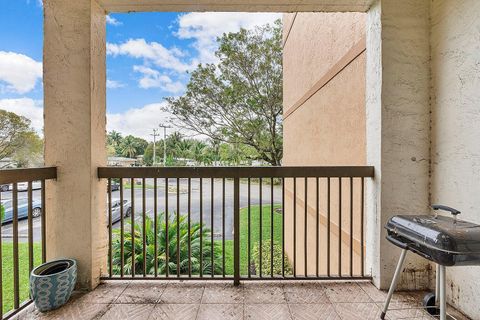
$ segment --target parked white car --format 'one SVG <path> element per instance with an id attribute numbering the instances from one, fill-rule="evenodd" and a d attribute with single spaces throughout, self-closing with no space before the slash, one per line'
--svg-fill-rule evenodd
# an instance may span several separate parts
<path id="1" fill-rule="evenodd" d="M 115 223 L 121 220 L 121 204 L 120 200 L 113 200 L 112 203 L 112 223 Z M 128 217 L 130 216 L 132 211 L 131 202 L 128 200 L 123 200 L 123 215 L 124 217 Z M 107 219 L 108 217 L 108 202 L 107 204 Z"/>
<path id="2" fill-rule="evenodd" d="M 18 183 L 17 184 L 17 190 L 20 191 L 27 191 L 28 189 L 28 182 L 20 182 Z M 2 184 L 4 185 L 0 185 L 0 191 L 3 192 L 11 190 L 13 190 L 13 184 Z M 41 182 L 39 181 L 35 181 L 33 182 L 32 183 L 32 189 L 34 190 L 41 189 Z"/>

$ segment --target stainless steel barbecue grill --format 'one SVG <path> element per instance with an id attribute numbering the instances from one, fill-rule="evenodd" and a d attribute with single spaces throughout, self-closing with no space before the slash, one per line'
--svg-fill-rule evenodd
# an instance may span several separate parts
<path id="1" fill-rule="evenodd" d="M 432 314 L 439 310 L 441 320 L 446 320 L 445 273 L 445 268 L 452 266 L 480 265 L 480 225 L 475 224 L 457 219 L 458 210 L 442 205 L 432 205 L 433 210 L 444 210 L 450 212 L 454 217 L 419 215 L 400 215 L 392 217 L 385 226 L 387 230 L 387 240 L 403 249 L 389 290 L 381 318 L 384 319 L 392 296 L 398 281 L 407 252 L 409 250 L 437 264 L 436 285 L 436 292 L 425 297 L 424 304 L 428 311 Z M 435 307 L 439 301 L 439 308 Z"/>

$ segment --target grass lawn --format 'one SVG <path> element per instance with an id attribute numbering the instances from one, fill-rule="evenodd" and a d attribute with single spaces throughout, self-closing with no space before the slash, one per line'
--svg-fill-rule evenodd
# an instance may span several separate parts
<path id="1" fill-rule="evenodd" d="M 132 185 L 129 183 L 124 183 L 124 187 L 123 185 L 124 190 L 128 190 L 132 188 Z M 152 184 L 148 184 L 148 182 L 145 186 L 146 189 L 154 189 L 154 185 Z M 142 185 L 136 184 L 135 187 L 135 189 L 142 189 Z M 159 187 L 158 185 L 157 187 Z"/>
<path id="2" fill-rule="evenodd" d="M 3 310 L 3 314 L 14 308 L 13 307 L 14 296 L 13 281 L 13 243 L 9 242 L 2 242 L 2 276 Z M 29 271 L 28 248 L 28 243 L 19 243 L 19 269 L 20 303 L 21 303 L 29 298 Z M 41 243 L 34 243 L 34 266 L 41 264 Z"/>
<path id="3" fill-rule="evenodd" d="M 240 209 L 240 271 L 242 275 L 248 275 L 248 212 L 247 208 Z M 251 228 L 251 241 L 250 245 L 252 254 L 251 259 L 258 266 L 259 263 L 258 258 L 255 262 L 253 256 L 254 246 L 259 246 L 260 232 L 260 206 L 251 206 L 251 220 L 250 224 Z M 271 238 L 270 226 L 271 226 L 271 205 L 264 205 L 262 208 L 262 238 L 264 242 L 269 241 Z M 274 231 L 273 235 L 274 243 L 282 244 L 282 214 L 273 212 L 273 227 Z M 227 240 L 225 244 L 226 268 L 226 274 L 233 275 L 233 240 Z M 261 271 L 264 275 L 269 273 L 270 269 Z M 275 256 L 274 261 L 278 259 L 281 263 L 281 256 Z M 274 205 L 274 209 L 282 207 L 279 205 Z M 265 258 L 266 251 L 262 254 Z"/>
<path id="4" fill-rule="evenodd" d="M 274 211 L 280 208 L 280 205 L 274 205 L 273 218 L 270 205 L 265 205 L 261 207 L 258 205 L 253 205 L 250 211 L 250 264 L 248 260 L 248 208 L 244 208 L 240 210 L 240 271 L 241 275 L 248 275 L 249 265 L 254 265 L 255 269 L 252 274 L 260 274 L 259 253 L 260 244 L 262 244 L 262 275 L 266 276 L 270 274 L 271 270 L 270 260 L 271 256 L 270 245 L 272 239 L 271 228 L 273 223 L 273 236 L 274 250 L 273 255 L 274 275 L 281 275 L 282 259 L 282 214 Z M 233 240 L 225 240 L 225 275 L 233 275 Z M 135 244 L 136 248 L 136 259 L 137 271 L 142 269 L 143 265 L 141 263 L 142 259 L 141 236 L 141 225 L 137 224 L 138 233 Z M 184 221 L 181 225 L 183 237 L 181 241 L 182 251 L 181 261 L 187 261 L 187 226 Z M 118 237 L 118 230 L 115 230 L 114 237 L 114 263 L 118 264 L 120 260 L 120 245 Z M 214 264 L 220 267 L 222 259 L 222 240 L 218 239 L 215 243 L 217 259 Z M 153 224 L 149 224 L 149 233 L 152 236 L 147 236 L 147 245 L 151 248 L 153 254 Z M 176 243 L 176 232 L 173 226 L 169 231 L 170 247 L 172 243 Z M 199 234 L 197 231 L 192 237 L 192 243 L 198 247 Z M 192 257 L 192 266 L 194 263 L 199 264 L 199 255 L 198 251 L 194 251 L 195 257 Z M 164 239 L 165 224 L 161 223 L 159 237 Z M 130 261 L 130 250 L 124 251 L 125 261 Z M 176 250 L 171 248 L 170 257 L 174 262 L 176 258 L 175 254 Z M 130 227 L 128 227 L 124 234 L 126 239 L 130 239 Z M 160 248 L 159 255 L 159 261 L 164 261 L 164 253 Z M 286 260 L 285 269 L 285 273 L 290 274 L 290 266 Z M 130 262 L 125 262 L 125 270 L 130 270 Z M 260 221 L 262 221 L 262 236 L 260 240 Z M 130 240 L 125 240 L 126 247 L 130 247 Z M 160 247 L 164 248 L 164 240 L 160 240 Z M 185 262 L 181 264 L 184 269 L 188 267 Z M 204 244 L 207 251 L 209 245 L 207 241 Z M 222 273 L 217 268 L 217 274 Z M 170 268 L 177 268 L 170 264 Z M 209 229 L 205 225 L 204 230 Z M 152 261 L 150 256 L 147 260 Z M 183 269 L 182 273 L 188 272 Z M 114 269 L 119 266 L 115 264 Z M 153 270 L 151 265 L 149 269 Z"/>

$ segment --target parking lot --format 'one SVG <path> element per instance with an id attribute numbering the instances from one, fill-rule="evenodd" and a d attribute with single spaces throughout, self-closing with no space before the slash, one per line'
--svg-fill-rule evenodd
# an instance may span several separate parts
<path id="1" fill-rule="evenodd" d="M 214 234 L 219 235 L 222 230 L 222 213 L 223 209 L 222 180 L 216 179 L 213 185 L 214 189 L 213 194 Z M 225 180 L 225 231 L 227 240 L 232 238 L 233 224 L 233 181 Z M 211 179 L 203 179 L 203 221 L 208 228 L 211 224 L 211 210 L 212 206 L 211 185 Z M 200 183 L 198 179 L 191 179 L 191 215 L 192 221 L 200 221 Z M 154 198 L 153 179 L 146 179 L 145 202 L 146 215 L 153 217 L 154 213 Z M 168 209 L 171 216 L 177 209 L 177 192 L 175 179 L 169 179 L 168 196 Z M 188 185 L 186 179 L 180 179 L 180 214 L 188 214 Z M 139 185 L 135 185 L 134 192 L 135 219 L 140 222 L 143 210 L 142 197 L 143 190 Z M 165 179 L 158 179 L 157 196 L 157 213 L 165 212 Z M 18 221 L 19 241 L 28 241 L 28 224 L 26 219 Z M 2 241 L 12 241 L 13 232 L 12 223 L 6 223 L 1 227 Z M 33 241 L 41 241 L 41 218 L 34 218 L 33 223 Z M 245 207 L 248 203 L 248 187 L 246 183 L 240 183 L 240 206 Z M 251 183 L 251 205 L 259 205 L 259 183 Z M 270 204 L 271 194 L 270 185 L 262 184 L 262 204 Z M 281 203 L 281 186 L 273 186 L 275 204 Z M 1 201 L 11 199 L 12 191 L 1 192 Z M 124 200 L 131 201 L 131 188 L 124 188 Z M 41 197 L 41 190 L 33 190 L 33 200 L 40 201 Z M 112 202 L 120 199 L 120 191 L 112 191 Z M 28 192 L 18 192 L 18 199 L 27 198 Z M 114 228 L 119 228 L 120 222 L 114 223 Z"/>

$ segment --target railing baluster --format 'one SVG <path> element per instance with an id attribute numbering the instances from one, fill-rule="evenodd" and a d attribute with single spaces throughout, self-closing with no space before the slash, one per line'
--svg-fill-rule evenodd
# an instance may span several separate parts
<path id="1" fill-rule="evenodd" d="M 43 178 L 41 181 L 41 204 L 42 208 L 41 221 L 41 226 L 42 242 L 41 240 L 42 248 L 42 263 L 46 263 L 46 218 L 47 210 L 45 192 L 45 181 Z"/>
<path id="2" fill-rule="evenodd" d="M 225 256 L 225 178 L 222 178 L 222 269 L 223 277 L 225 277 L 225 261 L 226 263 Z"/>
<path id="3" fill-rule="evenodd" d="M 157 200 L 158 194 L 158 189 L 157 178 L 154 178 L 154 213 L 153 211 L 154 217 L 154 276 L 157 277 L 158 275 L 158 198 Z"/>
<path id="4" fill-rule="evenodd" d="M 282 277 L 285 277 L 285 178 L 282 178 Z"/>
<path id="5" fill-rule="evenodd" d="M 124 265 L 125 261 L 124 256 L 124 205 L 123 207 L 124 199 L 124 183 L 122 178 L 120 178 L 120 204 L 121 202 L 120 211 L 120 218 L 121 216 L 120 223 L 120 261 L 121 259 L 120 274 L 121 278 L 125 277 L 124 276 Z M 133 208 L 132 207 L 130 211 L 130 215 L 133 210 Z"/>
<path id="6" fill-rule="evenodd" d="M 248 254 L 248 266 L 247 264 L 248 272 L 248 277 L 251 278 L 251 269 L 250 267 L 252 262 L 251 259 L 251 180 L 252 179 L 248 178 L 247 183 L 247 194 L 248 192 L 247 199 L 247 207 L 248 213 L 247 211 L 248 217 L 247 216 L 248 222 L 247 220 L 248 228 L 247 233 L 248 241 L 248 246 L 247 250 Z"/>
<path id="7" fill-rule="evenodd" d="M 178 177 L 176 180 L 176 234 L 176 255 L 177 259 L 176 264 L 176 271 L 177 277 L 180 277 L 180 182 Z"/>
<path id="8" fill-rule="evenodd" d="M 135 277 L 135 262 L 136 256 L 135 249 L 135 201 L 134 203 L 135 195 L 134 196 L 135 188 L 135 181 L 132 177 L 130 181 L 131 185 L 131 203 L 132 207 L 131 220 L 131 278 Z"/>
<path id="9" fill-rule="evenodd" d="M 304 194 L 305 199 L 304 200 L 304 274 L 306 278 L 308 275 L 308 269 L 307 252 L 308 254 L 307 247 L 307 235 L 308 227 L 307 223 L 308 217 L 308 179 L 309 178 L 305 177 Z"/>
<path id="10" fill-rule="evenodd" d="M 170 255 L 169 248 L 169 210 L 168 206 L 169 190 L 169 185 L 168 178 L 165 178 L 165 262 L 165 275 L 167 279 L 169 276 L 169 253 Z"/>
<path id="11" fill-rule="evenodd" d="M 28 243 L 29 265 L 29 273 L 33 270 L 34 266 L 33 244 L 33 215 L 32 217 L 33 209 L 33 188 L 32 181 L 29 181 L 28 184 Z"/>
<path id="12" fill-rule="evenodd" d="M 211 224 L 211 244 L 210 242 L 211 248 L 210 247 L 211 255 L 211 276 L 213 279 L 214 275 L 214 178 L 210 178 L 211 186 L 211 192 L 210 190 L 211 196 L 210 198 L 211 202 L 210 210 L 211 218 L 210 216 Z"/>
<path id="13" fill-rule="evenodd" d="M 330 270 L 331 264 L 330 260 L 331 242 L 331 233 L 330 235 L 331 229 L 330 231 L 331 223 L 331 181 L 329 176 L 327 179 L 327 277 L 330 277 Z"/>
<path id="14" fill-rule="evenodd" d="M 353 179 L 354 178 L 350 177 L 350 275 L 352 278 L 353 274 L 353 224 L 354 220 L 353 209 Z"/>
<path id="15" fill-rule="evenodd" d="M 296 179 L 294 176 L 293 181 L 293 274 L 295 278 L 296 276 L 296 219 Z"/>
<path id="16" fill-rule="evenodd" d="M 147 242 L 146 235 L 146 179 L 142 177 L 142 232 L 143 260 L 143 277 L 146 277 L 147 272 L 146 267 L 147 267 L 146 260 L 146 240 Z"/>
<path id="17" fill-rule="evenodd" d="M 237 286 L 240 284 L 240 187 L 239 178 L 235 176 L 234 181 L 234 285 Z"/>
<path id="18" fill-rule="evenodd" d="M 319 214 L 320 216 L 319 199 L 319 177 L 316 177 L 316 227 L 316 276 L 319 277 L 319 227 L 320 219 Z"/>
<path id="19" fill-rule="evenodd" d="M 274 181 L 272 176 L 270 179 L 270 192 L 271 190 L 270 199 L 271 208 L 270 231 L 270 245 L 271 243 L 270 250 L 271 248 L 270 257 L 270 262 L 271 276 L 273 279 L 273 270 L 274 262 L 273 264 L 274 258 L 274 194 L 273 187 Z"/>
<path id="20" fill-rule="evenodd" d="M 259 181 L 259 276 L 262 277 L 262 269 L 263 265 L 262 261 L 263 255 L 262 249 L 263 245 L 263 207 L 262 196 L 263 192 L 262 187 L 262 178 L 260 178 Z"/>
<path id="21" fill-rule="evenodd" d="M 108 193 L 108 258 L 109 264 L 108 268 L 110 278 L 113 274 L 113 269 L 112 244 L 112 206 L 111 185 L 111 178 L 109 178 L 107 187 Z M 30 218 L 30 212 L 29 213 L 29 220 Z M 29 210 L 30 211 L 30 207 Z"/>
<path id="22" fill-rule="evenodd" d="M 364 191 L 364 177 L 361 177 L 361 220 L 360 224 L 361 230 L 361 274 L 363 278 L 365 276 L 364 269 L 365 264 L 364 257 L 364 196 L 365 198 Z"/>
<path id="23" fill-rule="evenodd" d="M 187 207 L 188 213 L 187 221 L 188 225 L 188 252 L 188 273 L 190 278 L 192 276 L 191 265 L 191 178 L 188 178 L 188 198 L 187 203 L 188 209 Z"/>
<path id="24" fill-rule="evenodd" d="M 18 187 L 17 182 L 13 183 L 12 200 L 13 218 L 12 216 L 13 232 L 13 277 L 14 287 L 13 291 L 14 295 L 14 308 L 17 309 L 19 308 L 19 263 L 18 240 Z"/>
<path id="25" fill-rule="evenodd" d="M 338 250 L 339 254 L 338 255 L 338 276 L 342 278 L 342 179 L 340 176 L 338 179 L 339 186 L 338 190 L 339 194 L 338 196 L 339 204 L 339 223 L 338 227 L 339 233 L 339 245 Z"/>
<path id="26" fill-rule="evenodd" d="M 2 225 L 3 221 L 0 221 L 0 315 L 3 315 L 3 260 L 2 249 L 3 251 L 2 244 Z M 1 195 L 2 191 L 0 189 L 0 205 L 1 203 Z"/>
<path id="27" fill-rule="evenodd" d="M 204 179 L 200 178 L 200 191 L 199 189 L 200 197 L 200 246 L 199 251 L 200 253 L 200 267 L 199 271 L 200 277 L 203 277 L 203 180 Z"/>

